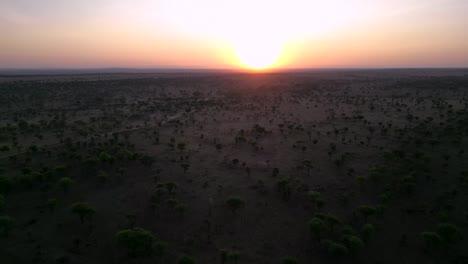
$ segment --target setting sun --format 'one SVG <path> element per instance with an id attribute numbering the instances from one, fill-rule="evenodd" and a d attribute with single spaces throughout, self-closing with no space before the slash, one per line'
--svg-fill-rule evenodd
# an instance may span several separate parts
<path id="1" fill-rule="evenodd" d="M 254 69 L 263 69 L 271 67 L 277 62 L 280 56 L 281 52 L 281 45 L 276 44 L 272 43 L 253 43 L 246 43 L 239 45 L 235 47 L 237 56 L 242 64 L 246 67 Z"/>
<path id="2" fill-rule="evenodd" d="M 257 69 L 257 70 L 276 67 L 281 63 L 284 50 L 284 36 L 279 35 L 277 32 L 265 32 L 261 25 L 251 25 L 248 31 L 245 26 L 243 30 L 234 30 L 231 32 L 237 32 L 231 38 L 231 44 L 240 66 L 244 68 Z M 262 35 L 258 33 L 262 31 Z"/>

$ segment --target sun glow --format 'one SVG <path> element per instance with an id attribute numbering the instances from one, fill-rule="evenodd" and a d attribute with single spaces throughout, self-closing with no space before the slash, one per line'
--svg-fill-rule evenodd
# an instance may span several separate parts
<path id="1" fill-rule="evenodd" d="M 231 39 L 231 44 L 238 61 L 240 67 L 258 70 L 277 67 L 283 59 L 285 44 L 285 40 L 276 32 L 267 32 L 259 28 L 252 27 L 251 30 L 241 32 Z"/>
<path id="2" fill-rule="evenodd" d="M 281 54 L 282 48 L 280 44 L 276 43 L 271 43 L 259 41 L 246 41 L 245 43 L 237 44 L 235 47 L 235 51 L 238 58 L 243 66 L 254 69 L 263 69 L 273 67 L 277 63 L 279 58 Z"/>

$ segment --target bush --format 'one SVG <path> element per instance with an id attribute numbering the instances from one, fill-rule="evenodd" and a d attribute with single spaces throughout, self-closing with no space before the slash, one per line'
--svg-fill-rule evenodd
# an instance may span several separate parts
<path id="1" fill-rule="evenodd" d="M 117 232 L 116 237 L 118 243 L 123 246 L 127 248 L 130 256 L 134 257 L 149 256 L 153 251 L 154 247 L 153 243 L 157 240 L 151 232 L 141 228 L 134 228 L 132 229 L 128 229 Z"/>

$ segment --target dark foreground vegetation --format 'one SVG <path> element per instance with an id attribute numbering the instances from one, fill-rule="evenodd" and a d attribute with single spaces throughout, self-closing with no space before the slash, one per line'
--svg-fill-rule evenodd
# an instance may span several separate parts
<path id="1" fill-rule="evenodd" d="M 93 76 L 22 78 L 3 78 L 0 84 L 0 263 L 265 263 L 468 263 L 468 71 L 460 70 L 389 70 L 385 71 L 332 71 L 261 74 L 193 74 L 97 77 Z"/>

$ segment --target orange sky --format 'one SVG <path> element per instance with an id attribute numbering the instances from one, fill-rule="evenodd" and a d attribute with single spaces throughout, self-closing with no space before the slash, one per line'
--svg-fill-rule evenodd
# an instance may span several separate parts
<path id="1" fill-rule="evenodd" d="M 235 1 L 209 0 L 89 0 L 73 1 L 45 0 L 1 0 L 0 5 L 0 68 L 75 67 L 159 67 L 182 68 L 232 68 L 247 67 L 300 68 L 335 67 L 468 67 L 468 0 L 386 0 L 377 1 L 365 0 L 331 0 L 327 1 L 299 0 L 278 1 L 270 0 L 239 0 Z"/>

